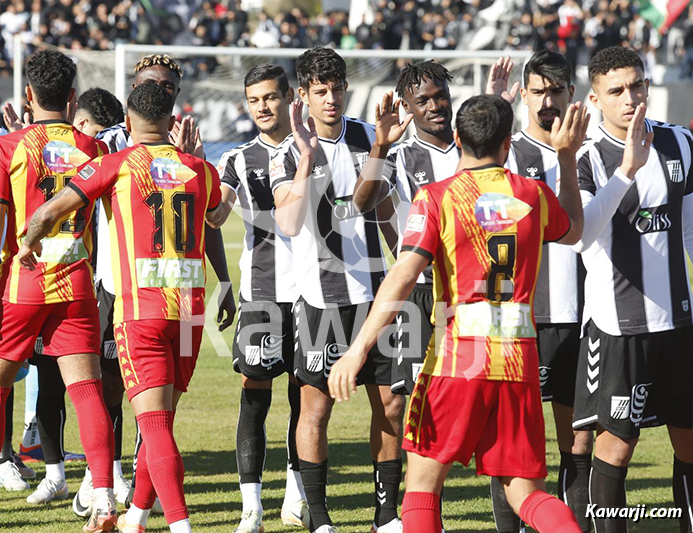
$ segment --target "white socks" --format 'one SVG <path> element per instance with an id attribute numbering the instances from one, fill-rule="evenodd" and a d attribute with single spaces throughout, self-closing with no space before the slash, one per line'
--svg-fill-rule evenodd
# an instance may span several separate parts
<path id="1" fill-rule="evenodd" d="M 61 462 L 57 464 L 46 464 L 46 478 L 59 483 L 65 480 L 65 471 L 64 462 Z"/>
<path id="2" fill-rule="evenodd" d="M 261 492 L 262 483 L 242 483 L 240 487 L 242 498 L 242 512 L 245 513 L 249 511 L 256 511 L 262 515 Z"/>
<path id="3" fill-rule="evenodd" d="M 173 533 L 192 533 L 191 525 L 189 519 L 185 519 L 169 524 L 170 532 Z"/>
<path id="4" fill-rule="evenodd" d="M 118 460 L 113 462 L 113 472 L 114 478 L 118 476 L 123 477 L 123 474 L 121 460 Z"/>
<path id="5" fill-rule="evenodd" d="M 132 504 L 126 512 L 126 523 L 133 525 L 138 525 L 146 527 L 148 519 L 150 513 L 150 509 L 140 509 Z"/>
<path id="6" fill-rule="evenodd" d="M 293 470 L 287 467 L 287 474 L 285 494 L 284 499 L 284 503 L 289 504 L 298 502 L 302 500 L 306 500 L 306 497 L 300 473 L 298 470 Z"/>
<path id="7" fill-rule="evenodd" d="M 93 502 L 96 507 L 99 508 L 107 507 L 109 503 L 114 506 L 115 505 L 114 492 L 112 488 L 105 488 L 93 488 Z"/>

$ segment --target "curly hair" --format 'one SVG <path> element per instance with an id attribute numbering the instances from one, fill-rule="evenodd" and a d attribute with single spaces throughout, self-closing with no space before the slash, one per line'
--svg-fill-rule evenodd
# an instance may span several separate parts
<path id="1" fill-rule="evenodd" d="M 128 97 L 127 102 L 128 112 L 133 112 L 139 117 L 150 123 L 155 123 L 165 117 L 170 117 L 174 106 L 174 99 L 172 95 L 162 87 L 157 84 L 151 83 L 147 83 L 136 86 Z"/>
<path id="2" fill-rule="evenodd" d="M 446 67 L 434 60 L 428 60 L 415 63 L 408 63 L 400 73 L 396 82 L 396 92 L 399 97 L 403 99 L 405 90 L 421 84 L 424 78 L 428 79 L 435 82 L 446 83 L 453 79 Z"/>
<path id="3" fill-rule="evenodd" d="M 299 86 L 306 90 L 314 82 L 325 83 L 337 81 L 342 83 L 346 82 L 347 69 L 346 63 L 342 57 L 333 50 L 322 46 L 318 46 L 308 50 L 299 56 L 296 61 L 296 70 Z"/>
<path id="4" fill-rule="evenodd" d="M 179 78 L 183 78 L 183 71 L 176 61 L 167 54 L 151 54 L 144 57 L 135 65 L 134 70 L 135 74 L 136 74 L 145 69 L 157 66 L 162 66 L 167 68 L 177 74 Z"/>
<path id="5" fill-rule="evenodd" d="M 639 68 L 644 71 L 644 65 L 642 60 L 638 54 L 634 50 L 620 46 L 612 46 L 603 49 L 596 53 L 588 63 L 588 74 L 590 83 L 594 83 L 595 79 L 600 76 L 604 75 L 613 70 L 631 67 Z"/>
<path id="6" fill-rule="evenodd" d="M 123 122 L 124 118 L 123 107 L 120 101 L 111 93 L 105 89 L 97 88 L 90 88 L 79 96 L 78 101 L 78 112 L 83 111 L 87 113 L 95 123 L 106 128 L 110 127 Z"/>
<path id="7" fill-rule="evenodd" d="M 25 70 L 28 81 L 38 105 L 46 111 L 61 111 L 66 108 L 77 69 L 75 63 L 67 56 L 57 51 L 45 50 L 34 53 L 26 64 Z"/>

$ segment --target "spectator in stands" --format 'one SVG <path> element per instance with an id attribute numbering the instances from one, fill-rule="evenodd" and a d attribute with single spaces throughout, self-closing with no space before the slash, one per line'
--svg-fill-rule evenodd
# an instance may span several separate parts
<path id="1" fill-rule="evenodd" d="M 683 27 L 684 29 L 683 45 L 684 53 L 684 58 L 681 71 L 681 79 L 689 79 L 693 78 L 693 5 L 691 5 L 688 11 L 688 17 L 684 23 Z"/>

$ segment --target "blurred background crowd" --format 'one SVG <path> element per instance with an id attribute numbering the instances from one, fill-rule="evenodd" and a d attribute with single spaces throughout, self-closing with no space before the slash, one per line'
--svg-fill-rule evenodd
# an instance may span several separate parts
<path id="1" fill-rule="evenodd" d="M 371 0 L 361 20 L 354 21 L 345 9 L 322 13 L 320 4 L 313 9 L 302 7 L 271 13 L 235 0 L 205 1 L 151 0 L 0 0 L 0 75 L 10 75 L 15 34 L 19 36 L 27 54 L 42 42 L 70 49 L 111 50 L 119 43 L 233 46 L 268 48 L 282 47 L 303 48 L 321 44 L 343 49 L 398 49 L 451 50 L 514 49 L 535 50 L 546 48 L 558 50 L 576 65 L 585 64 L 599 49 L 616 44 L 628 45 L 640 52 L 647 65 L 664 64 L 677 68 L 681 79 L 693 77 L 693 1 L 676 0 L 678 15 L 666 21 L 666 14 L 658 13 L 650 2 L 625 0 Z M 201 61 L 189 67 L 198 80 L 215 67 L 212 61 Z"/>

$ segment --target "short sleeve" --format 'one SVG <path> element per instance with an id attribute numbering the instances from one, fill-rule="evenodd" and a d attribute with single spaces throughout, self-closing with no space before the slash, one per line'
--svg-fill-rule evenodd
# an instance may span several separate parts
<path id="1" fill-rule="evenodd" d="M 429 187 L 423 187 L 414 197 L 407 220 L 403 238 L 401 250 L 415 252 L 433 261 L 440 242 L 440 207 Z"/>
<path id="2" fill-rule="evenodd" d="M 561 206 L 556 196 L 549 186 L 540 181 L 536 181 L 536 185 L 540 188 L 540 192 L 546 200 L 547 216 L 545 220 L 547 221 L 544 231 L 544 242 L 550 242 L 560 241 L 569 231 L 571 226 L 570 218 L 567 213 Z"/>
<path id="3" fill-rule="evenodd" d="M 209 163 L 205 162 L 205 167 L 206 165 L 208 171 L 211 175 L 211 187 L 208 205 L 208 211 L 212 211 L 218 207 L 221 201 L 221 183 L 218 172 L 214 166 Z"/>
<path id="4" fill-rule="evenodd" d="M 397 155 L 398 151 L 394 149 L 388 152 L 386 159 L 383 166 L 383 178 L 388 182 L 391 189 L 396 188 L 397 182 Z"/>
<path id="5" fill-rule="evenodd" d="M 232 189 L 237 195 L 240 184 L 240 179 L 236 170 L 236 162 L 237 154 L 231 152 L 224 155 L 221 159 L 217 168 L 218 175 L 220 178 L 220 182 Z"/>
<path id="6" fill-rule="evenodd" d="M 687 145 L 689 157 L 688 156 L 689 163 L 688 168 L 684 169 L 685 173 L 686 183 L 684 195 L 688 195 L 693 193 L 693 137 L 690 132 L 686 131 L 683 133 L 684 139 L 684 143 Z"/>
<path id="7" fill-rule="evenodd" d="M 578 163 L 577 165 L 578 181 L 579 190 L 587 192 L 593 195 L 596 195 L 596 185 L 594 178 L 589 149 L 588 149 L 581 154 L 578 152 Z"/>
<path id="8" fill-rule="evenodd" d="M 107 192 L 114 184 L 118 175 L 117 171 L 104 164 L 103 156 L 86 163 L 79 168 L 77 173 L 69 182 L 67 186 L 77 193 L 87 205 Z"/>
<path id="9" fill-rule="evenodd" d="M 297 162 L 292 147 L 295 146 L 291 137 L 283 142 L 271 156 L 269 173 L 270 185 L 273 192 L 281 185 L 292 182 L 295 176 L 297 169 Z"/>

